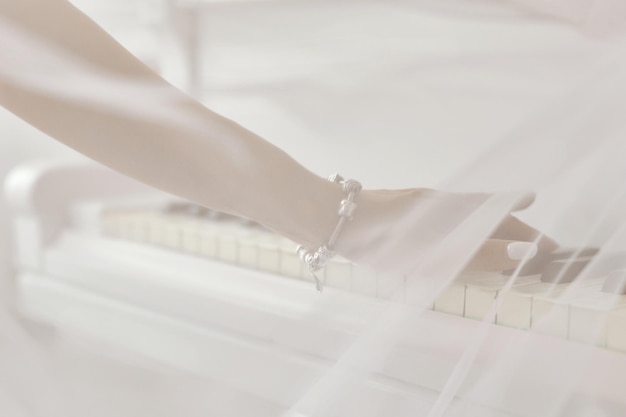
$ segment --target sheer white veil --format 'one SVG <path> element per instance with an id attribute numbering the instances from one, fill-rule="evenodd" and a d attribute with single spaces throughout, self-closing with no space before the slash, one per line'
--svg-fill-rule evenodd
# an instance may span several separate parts
<path id="1" fill-rule="evenodd" d="M 623 252 L 626 235 L 624 216 L 626 205 L 625 169 L 620 160 L 626 151 L 625 122 L 622 113 L 626 98 L 626 53 L 618 51 L 572 85 L 565 93 L 535 110 L 516 128 L 481 155 L 446 181 L 443 188 L 459 191 L 489 190 L 502 193 L 512 190 L 536 190 L 537 198 L 532 207 L 518 216 L 558 239 L 561 244 L 572 248 L 599 247 L 601 252 L 572 285 L 584 285 L 585 280 L 603 273 L 603 262 L 613 254 Z M 442 384 L 435 389 L 428 405 L 418 404 L 424 398 L 410 400 L 410 395 L 399 400 L 393 415 L 449 416 L 507 415 L 564 416 L 619 416 L 626 411 L 626 405 L 610 401 L 610 387 L 621 385 L 623 376 L 605 367 L 621 368 L 624 359 L 618 356 L 601 357 L 593 347 L 577 345 L 571 349 L 545 344 L 542 336 L 529 332 L 514 341 L 507 341 L 494 334 L 491 323 L 502 305 L 496 305 L 467 336 L 459 336 L 465 347 L 455 352 L 454 365 Z M 457 275 L 459 264 L 443 266 L 434 260 L 435 272 L 425 265 L 410 276 L 404 294 L 419 293 L 408 308 L 405 304 L 391 304 L 378 323 L 368 327 L 341 359 L 304 397 L 294 408 L 304 410 L 303 415 L 343 415 L 336 410 L 351 410 L 354 403 L 363 402 L 363 392 L 353 388 L 367 378 L 382 372 L 385 361 L 394 362 L 394 348 L 416 338 L 433 339 L 433 329 L 420 326 L 418 318 L 431 303 L 428 283 L 434 274 L 445 282 Z M 515 202 L 503 198 L 491 200 L 482 207 L 489 215 L 482 216 L 480 209 L 430 255 L 464 262 L 455 246 L 462 237 L 475 236 L 494 227 L 489 216 L 499 211 L 503 217 Z M 597 318 L 589 322 L 588 332 L 595 338 L 605 331 L 606 322 Z M 606 307 L 621 300 L 608 298 Z M 517 277 L 515 272 L 506 285 L 511 285 Z M 512 402 L 516 404 L 516 410 L 509 409 Z M 383 406 L 373 401 L 372 407 Z M 541 320 L 552 320 L 549 315 Z M 493 408 L 482 408 L 489 403 Z"/>
<path id="2" fill-rule="evenodd" d="M 565 298 L 604 270 L 604 261 L 626 250 L 626 116 L 626 41 L 620 40 L 623 6 L 617 2 L 594 2 L 589 8 L 550 2 L 550 6 L 526 0 L 523 4 L 579 23 L 589 37 L 600 36 L 593 45 L 603 53 L 542 100 L 541 104 L 525 110 L 513 127 L 438 185 L 445 190 L 493 192 L 494 196 L 465 219 L 418 264 L 389 300 L 378 300 L 366 319 L 359 321 L 336 348 L 333 340 L 315 340 L 310 343 L 333 346 L 331 357 L 315 358 L 312 369 L 288 381 L 268 363 L 247 364 L 229 371 L 226 380 L 191 370 L 175 370 L 125 351 L 75 334 L 49 344 L 47 329 L 23 325 L 13 313 L 0 314 L 0 412 L 8 416 L 45 416 L 114 415 L 151 416 L 240 415 L 241 401 L 248 401 L 257 416 L 281 415 L 290 417 L 367 416 L 477 416 L 590 417 L 626 415 L 626 401 L 619 391 L 626 382 L 626 354 L 590 344 L 563 340 L 532 331 L 504 328 L 492 325 L 503 305 L 496 301 L 481 320 L 433 320 L 432 300 L 447 289 L 478 247 L 476 243 L 488 237 L 526 191 L 536 192 L 536 202 L 518 216 L 569 248 L 599 247 L 599 253 L 561 296 Z M 592 318 L 584 336 L 592 339 L 606 331 L 608 324 L 601 319 Z M 399 68 L 380 63 L 381 74 L 394 76 Z M 297 327 L 273 328 L 277 340 Z M 502 286 L 511 287 L 520 276 L 517 269 Z M 284 398 L 275 398 L 271 385 L 283 386 Z M 623 302 L 618 296 L 606 298 L 604 307 Z M 289 355 L 291 347 L 279 343 L 278 351 Z M 326 74 L 320 85 L 330 86 L 332 75 Z M 557 311 L 540 318 L 545 321 L 556 320 Z M 507 20 L 494 13 L 495 26 Z M 349 148 L 356 142 L 348 140 L 338 148 Z M 305 333 L 308 323 L 304 314 L 300 319 Z M 353 171 L 365 173 L 366 169 L 353 164 Z M 393 86 L 394 80 L 383 80 L 381 86 Z M 359 308 L 370 308 L 368 302 L 359 302 Z M 546 25 L 561 25 L 550 20 Z"/>

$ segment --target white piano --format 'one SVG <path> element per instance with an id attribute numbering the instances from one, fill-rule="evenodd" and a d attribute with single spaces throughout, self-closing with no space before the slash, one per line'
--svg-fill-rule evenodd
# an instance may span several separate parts
<path id="1" fill-rule="evenodd" d="M 336 415 L 310 406 L 314 400 L 327 398 L 341 403 L 342 415 L 376 416 L 431 415 L 460 416 L 626 416 L 626 398 L 621 389 L 626 377 L 626 296 L 602 293 L 600 277 L 588 281 L 564 298 L 547 292 L 538 275 L 520 277 L 509 290 L 502 290 L 509 277 L 501 275 L 461 277 L 441 294 L 433 296 L 431 311 L 410 313 L 411 306 L 402 301 L 404 276 L 383 275 L 340 259 L 326 269 L 324 293 L 319 293 L 295 256 L 294 245 L 257 224 L 210 211 L 150 189 L 99 166 L 81 161 L 46 161 L 18 166 L 8 177 L 4 187 L 13 211 L 20 308 L 24 315 L 62 327 L 73 328 L 208 379 L 231 389 L 234 400 L 229 403 L 236 415 Z M 386 340 L 398 321 L 414 329 L 399 340 Z M 360 345 L 374 358 L 361 370 Z M 490 382 L 506 381 L 500 393 L 482 388 Z M 555 367 L 538 380 L 536 367 Z M 446 395 L 453 399 L 450 406 L 439 409 Z M 462 383 L 455 387 L 453 375 L 462 375 Z M 341 388 L 339 400 L 328 392 Z"/>
<path id="2" fill-rule="evenodd" d="M 404 296 L 405 277 L 378 273 L 338 259 L 325 270 L 325 291 L 320 295 L 295 256 L 295 245 L 250 222 L 207 211 L 151 189 L 94 164 L 77 161 L 43 161 L 17 167 L 6 180 L 5 189 L 13 216 L 20 313 L 62 328 L 71 328 L 203 378 L 226 398 L 221 404 L 231 416 L 276 416 L 617 417 L 626 416 L 626 297 L 601 292 L 605 276 L 594 277 L 574 290 L 566 283 L 553 290 L 536 275 L 522 276 L 506 291 L 507 275 L 461 276 L 440 294 L 433 294 L 428 311 L 415 310 Z M 341 2 L 305 2 L 313 13 L 308 17 L 292 5 L 287 14 L 261 4 L 242 15 L 233 12 L 239 2 L 172 0 L 167 4 L 185 6 L 170 16 L 186 55 L 190 87 L 214 109 L 271 140 L 317 172 L 331 172 L 339 165 L 369 186 L 436 185 L 447 165 L 456 167 L 520 124 L 520 117 L 542 106 L 580 77 L 596 76 L 595 67 L 614 55 L 566 28 L 528 17 L 497 2 Z M 394 171 L 369 169 L 378 159 L 343 158 L 359 145 L 365 155 L 386 155 Z M 221 41 L 204 56 L 197 53 L 202 28 Z M 405 151 L 387 156 L 389 136 Z M 356 22 L 351 31 L 343 31 L 345 22 Z M 259 102 L 270 112 L 259 115 Z M 305 130 L 294 119 L 306 121 Z M 291 27 L 303 27 L 297 36 Z"/>

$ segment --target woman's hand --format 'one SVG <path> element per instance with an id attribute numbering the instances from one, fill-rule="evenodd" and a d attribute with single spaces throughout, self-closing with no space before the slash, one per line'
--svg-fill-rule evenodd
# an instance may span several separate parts
<path id="1" fill-rule="evenodd" d="M 532 258 L 537 253 L 554 251 L 558 245 L 537 230 L 517 219 L 510 212 L 528 207 L 535 198 L 528 194 L 510 200 L 511 204 L 493 204 L 490 194 L 474 194 L 452 193 L 423 189 L 403 190 L 363 190 L 357 200 L 358 207 L 352 222 L 348 223 L 337 241 L 336 249 L 339 254 L 357 263 L 364 264 L 379 270 L 390 270 L 406 273 L 419 269 L 421 264 L 438 257 L 443 257 L 445 262 L 459 262 L 459 267 L 466 270 L 499 271 L 514 269 L 524 260 Z"/>

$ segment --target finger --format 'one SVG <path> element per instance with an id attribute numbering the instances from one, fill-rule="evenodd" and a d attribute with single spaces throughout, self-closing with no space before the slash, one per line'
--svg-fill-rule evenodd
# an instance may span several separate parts
<path id="1" fill-rule="evenodd" d="M 512 211 L 519 211 L 527 208 L 534 202 L 535 198 L 535 194 L 533 193 L 526 193 L 520 198 L 511 210 Z"/>
<path id="2" fill-rule="evenodd" d="M 555 241 L 538 230 L 523 222 L 512 215 L 508 215 L 498 227 L 491 236 L 491 238 L 497 239 L 523 241 L 536 243 L 540 252 L 551 252 L 557 249 L 559 245 Z"/>
<path id="3" fill-rule="evenodd" d="M 470 262 L 465 269 L 468 271 L 502 271 L 514 269 L 522 262 L 525 262 L 533 258 L 538 252 L 538 248 L 535 243 L 515 240 L 488 239 L 481 247 Z"/>

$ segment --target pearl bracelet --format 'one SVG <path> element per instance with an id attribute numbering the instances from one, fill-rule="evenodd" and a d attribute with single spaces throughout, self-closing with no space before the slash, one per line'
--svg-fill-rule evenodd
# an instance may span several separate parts
<path id="1" fill-rule="evenodd" d="M 354 212 L 357 206 L 354 200 L 362 188 L 362 186 L 357 180 L 345 180 L 338 174 L 334 174 L 328 178 L 329 181 L 341 184 L 346 197 L 342 199 L 338 210 L 339 220 L 327 243 L 313 252 L 301 245 L 297 249 L 297 253 L 308 269 L 315 281 L 317 291 L 321 292 L 323 289 L 323 285 L 321 281 L 315 273 L 317 271 L 325 267 L 329 260 L 335 256 L 334 247 L 337 238 L 344 225 L 347 221 L 352 220 Z"/>

